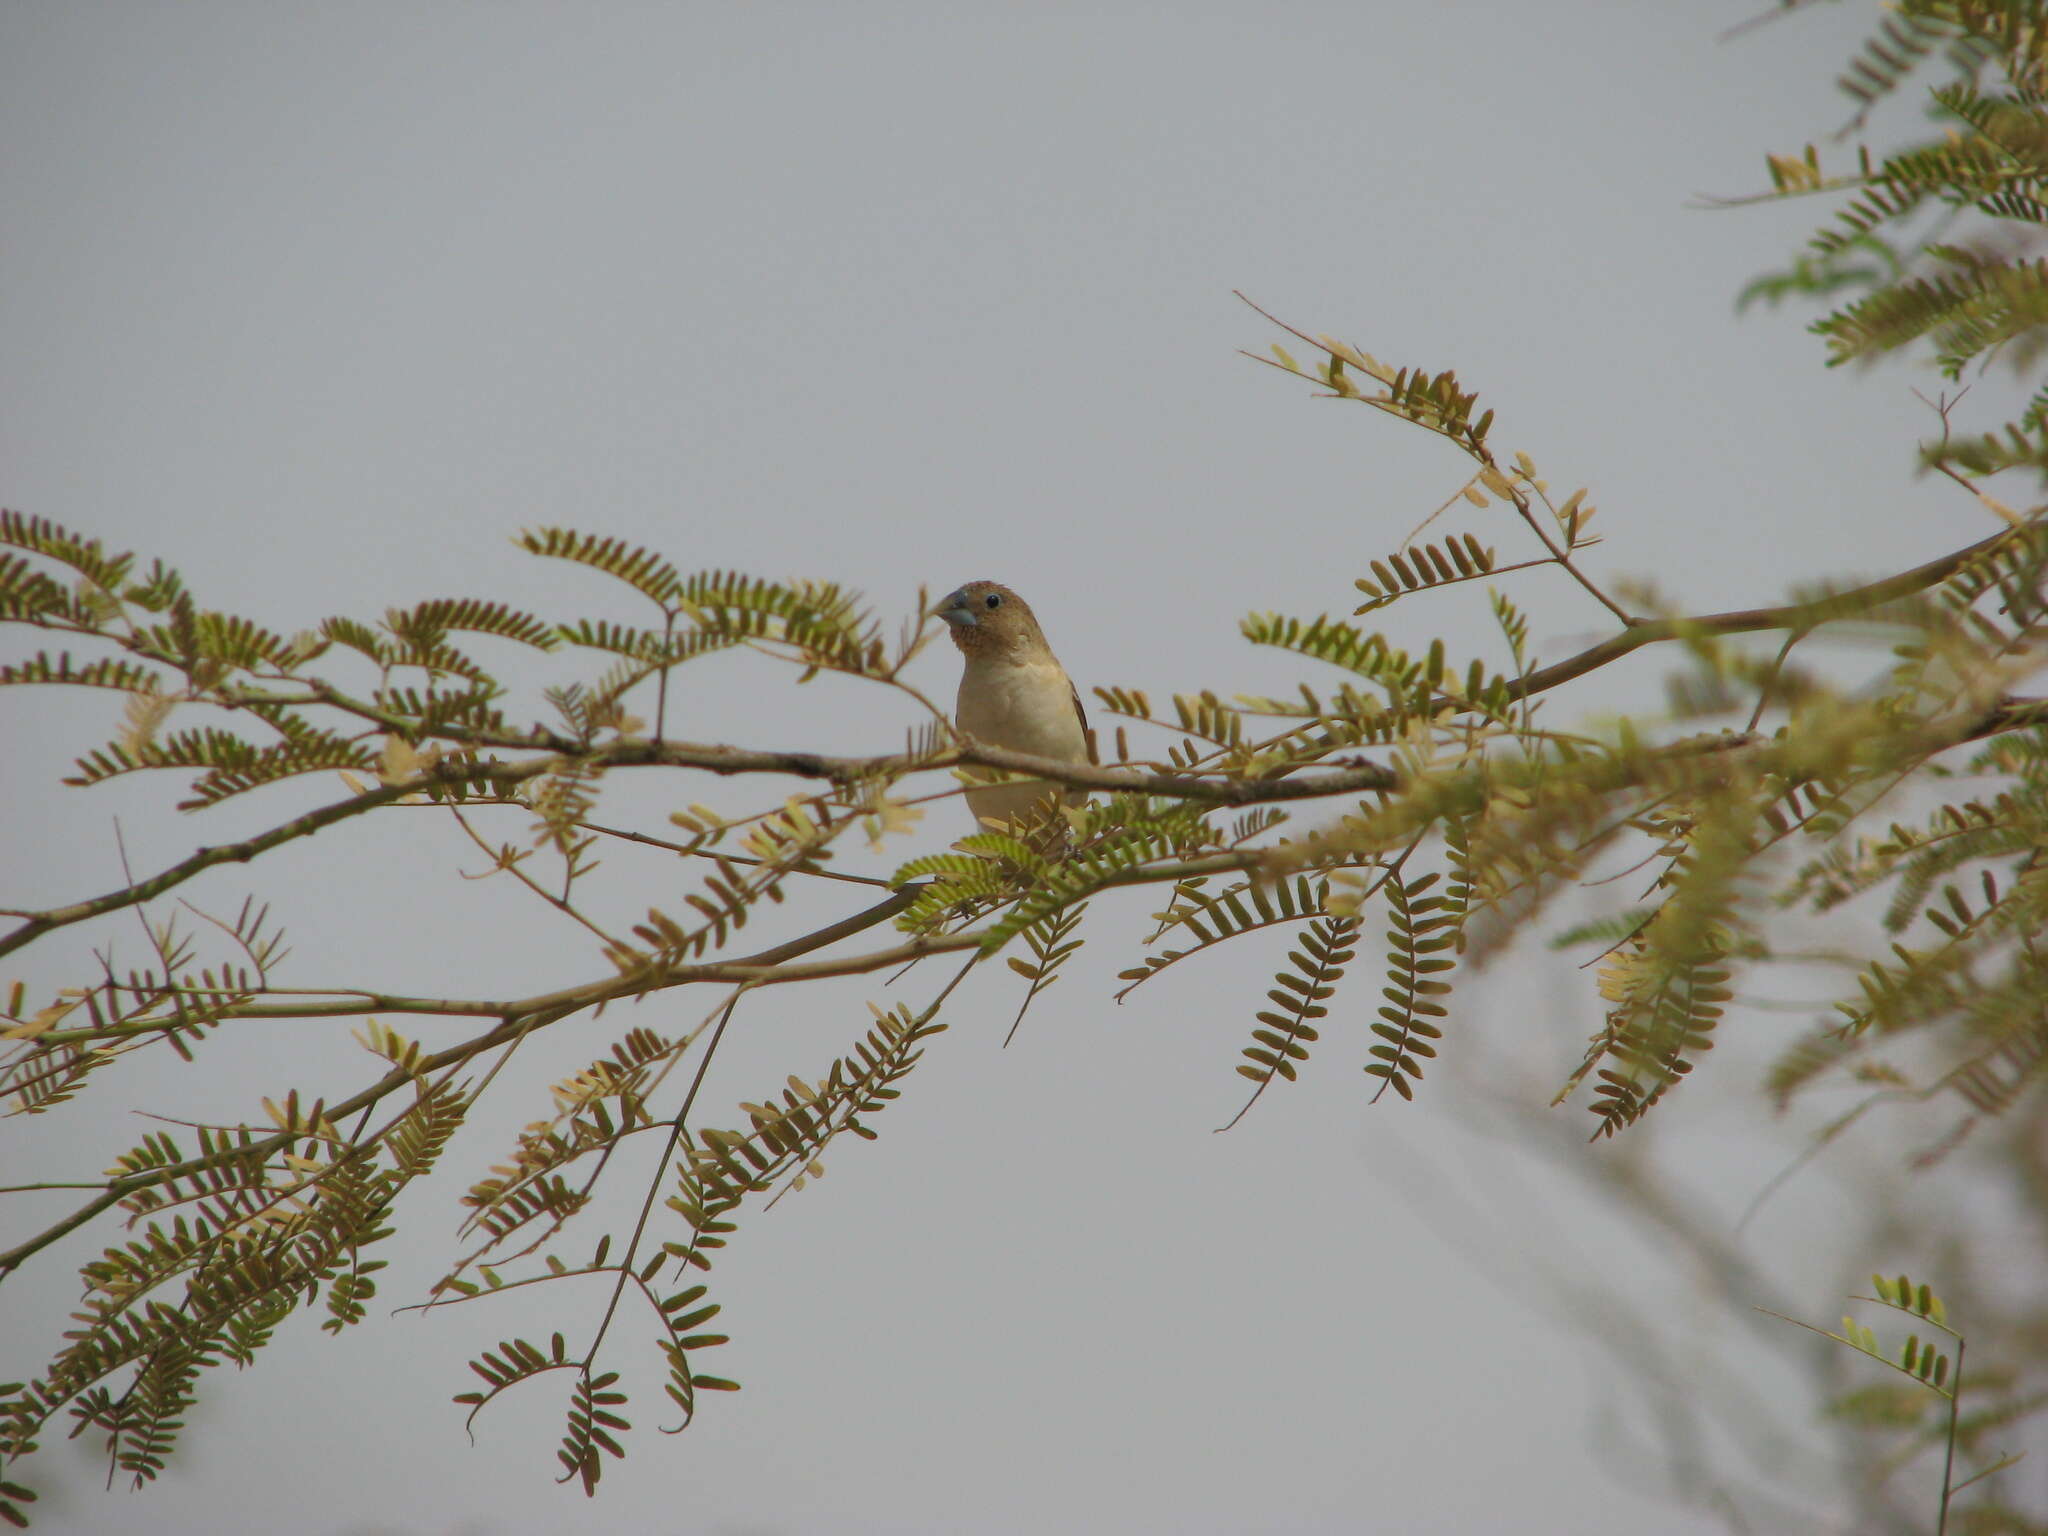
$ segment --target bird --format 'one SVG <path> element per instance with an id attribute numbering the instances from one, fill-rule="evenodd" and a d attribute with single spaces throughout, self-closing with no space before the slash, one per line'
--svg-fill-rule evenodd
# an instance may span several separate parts
<path id="1" fill-rule="evenodd" d="M 965 659 L 954 715 L 959 731 L 982 743 L 1067 762 L 1092 764 L 1097 756 L 1078 691 L 1052 651 L 1029 604 L 1006 585 L 986 580 L 969 582 L 944 597 L 935 609 Z M 979 825 L 1029 822 L 1054 788 L 1046 781 L 1015 780 L 966 789 L 967 804 Z M 1079 805 L 1086 792 L 1069 788 L 1062 795 L 1063 804 Z"/>

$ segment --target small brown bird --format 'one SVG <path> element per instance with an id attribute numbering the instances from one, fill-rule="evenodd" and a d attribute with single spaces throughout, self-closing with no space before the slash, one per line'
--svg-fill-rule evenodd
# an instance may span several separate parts
<path id="1" fill-rule="evenodd" d="M 975 581 L 958 588 L 939 603 L 936 612 L 948 625 L 965 663 L 956 703 L 955 725 L 965 734 L 987 744 L 1068 762 L 1094 762 L 1092 742 L 1078 692 L 1051 650 L 1029 605 L 1009 588 L 991 581 Z M 967 790 L 968 805 L 979 823 L 1005 823 L 1021 819 L 1055 787 L 1044 781 L 1013 781 Z M 1063 796 L 1066 804 L 1082 804 L 1086 792 L 1070 789 Z"/>

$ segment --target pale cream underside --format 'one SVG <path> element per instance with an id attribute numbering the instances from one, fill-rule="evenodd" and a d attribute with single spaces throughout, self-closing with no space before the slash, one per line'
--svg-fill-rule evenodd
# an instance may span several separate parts
<path id="1" fill-rule="evenodd" d="M 1069 681 L 1056 661 L 1015 664 L 1006 659 L 972 658 L 964 668 L 956 709 L 956 723 L 965 733 L 990 744 L 1066 761 L 1087 762 L 1087 745 Z M 978 820 L 1018 818 L 1049 791 L 1045 783 L 1019 781 L 966 792 L 969 808 Z M 1069 791 L 1068 803 L 1080 803 L 1085 794 Z"/>

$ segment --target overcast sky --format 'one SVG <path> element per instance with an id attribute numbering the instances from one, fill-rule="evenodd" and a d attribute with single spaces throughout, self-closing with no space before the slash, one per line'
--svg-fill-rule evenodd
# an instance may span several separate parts
<path id="1" fill-rule="evenodd" d="M 491 594 L 548 615 L 639 619 L 612 584 L 512 548 L 520 527 L 559 523 L 655 547 L 683 566 L 846 580 L 893 617 L 967 578 L 1001 578 L 1027 595 L 1082 686 L 1275 691 L 1318 675 L 1237 636 L 1245 611 L 1349 612 L 1353 579 L 1458 486 L 1461 461 L 1432 441 L 1238 357 L 1277 338 L 1231 291 L 1393 362 L 1455 368 L 1498 414 L 1493 441 L 1600 504 L 1603 574 L 1648 576 L 1690 611 L 1767 602 L 1822 574 L 1881 574 L 1989 531 L 1967 499 L 1911 477 L 1910 442 L 1927 424 L 1903 374 L 1831 375 L 1794 314 L 1734 316 L 1735 292 L 1790 251 L 1816 210 L 1700 211 L 1847 115 L 1829 83 L 1865 12 L 1850 6 L 1717 42 L 1761 4 L 1015 4 L 15 4 L 1 10 L 0 502 L 180 565 L 201 600 L 285 631 L 434 597 Z M 1657 1430 L 1598 1337 L 1639 1359 L 1638 1321 L 1701 1329 L 1676 1368 L 1749 1378 L 1808 1443 L 1806 1381 L 1740 1319 L 1763 1291 L 1823 1318 L 1835 1311 L 1834 1185 L 1796 1183 L 1742 1237 L 1756 1294 L 1716 1289 L 1654 1232 L 1585 1197 L 1569 1159 L 1627 1156 L 1612 1146 L 1542 1154 L 1485 1087 L 1520 1070 L 1535 1115 L 1598 1020 L 1588 977 L 1535 950 L 1460 991 L 1451 1045 L 1513 1068 L 1432 1076 L 1418 1104 L 1365 1106 L 1364 1033 L 1332 1025 L 1308 1071 L 1221 1137 L 1271 953 L 1226 955 L 1111 1004 L 1151 900 L 1097 911 L 1092 945 L 1005 1053 L 1014 977 L 978 974 L 875 1144 L 835 1152 L 825 1181 L 744 1226 L 711 1280 L 734 1339 L 715 1366 L 746 1385 L 672 1440 L 636 1327 L 615 1335 L 639 1427 L 594 1508 L 552 1480 L 563 1393 L 529 1388 L 462 1434 L 463 1360 L 509 1334 L 589 1325 L 592 1293 L 373 1319 L 337 1344 L 301 1321 L 253 1372 L 211 1380 L 172 1471 L 144 1496 L 103 1493 L 88 1449 L 57 1443 L 31 1467 L 51 1530 L 517 1533 L 581 1527 L 690 1533 L 1722 1530 L 1705 1508 L 1674 1505 Z M 458 878 L 477 861 L 438 824 L 402 816 L 195 885 L 213 911 L 260 892 L 296 941 L 286 980 L 504 996 L 596 975 L 591 945 L 513 894 Z M 142 872 L 333 794 L 310 783 L 184 818 L 169 782 L 58 790 L 68 759 L 111 734 L 119 702 L 16 696 L 0 696 L 14 812 L 0 833 L 12 907 L 90 895 Z M 241 1119 L 317 1070 L 368 1071 L 340 1024 L 225 1031 L 190 1066 L 135 1072 L 61 1114 L 0 1124 L 0 1161 L 46 1177 L 99 1169 L 152 1126 L 122 1108 Z M 912 712 L 728 657 L 687 674 L 676 704 L 688 738 L 851 752 L 894 748 Z M 498 1085 L 519 1095 L 408 1202 L 382 1301 L 413 1301 L 449 1252 L 457 1197 L 562 1076 L 617 1032 L 612 1018 L 553 1030 Z M 722 1109 L 828 1065 L 879 989 L 750 1004 L 710 1091 Z M 1673 1108 L 1664 1147 L 1712 1151 L 1698 1210 L 1722 1230 L 1799 1142 L 1738 1091 Z M 0 1377 L 38 1371 L 74 1295 L 81 1244 L 7 1286 Z M 1395 638 L 1494 656 L 1481 600 L 1468 594 L 1405 603 L 1386 618 Z M 1600 611 L 1542 571 L 1513 585 L 1548 660 L 1603 634 Z M 618 812 L 656 828 L 671 805 L 759 803 L 767 787 L 682 780 L 625 787 Z M 1556 724 L 1652 699 L 1669 657 L 1642 657 L 1553 706 Z M 30 956 L 32 989 L 73 983 L 91 940 L 136 949 L 132 920 Z M 612 854 L 617 912 L 675 898 L 670 866 Z M 1776 1014 L 1730 1024 L 1759 1053 L 1805 1020 Z M 678 1031 L 706 1004 L 684 997 L 646 1005 L 646 1022 Z M 957 663 L 942 647 L 917 676 L 944 697 Z M 1368 942 L 1351 1006 L 1377 1002 Z"/>

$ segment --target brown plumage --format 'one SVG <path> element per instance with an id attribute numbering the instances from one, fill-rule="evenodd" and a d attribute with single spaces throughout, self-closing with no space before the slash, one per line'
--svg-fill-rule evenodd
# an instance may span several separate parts
<path id="1" fill-rule="evenodd" d="M 1010 588 L 991 581 L 974 581 L 960 587 L 943 599 L 935 611 L 946 623 L 965 661 L 956 707 L 955 725 L 965 734 L 987 744 L 1069 762 L 1094 761 L 1080 696 L 1051 650 L 1030 606 Z M 968 803 L 978 822 L 1008 822 L 1022 818 L 1054 787 L 1044 781 L 1012 781 L 966 791 Z M 1081 804 L 1086 793 L 1069 789 L 1063 795 L 1067 804 Z"/>

